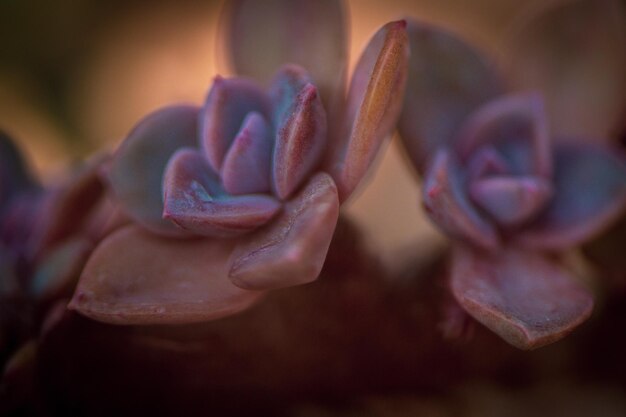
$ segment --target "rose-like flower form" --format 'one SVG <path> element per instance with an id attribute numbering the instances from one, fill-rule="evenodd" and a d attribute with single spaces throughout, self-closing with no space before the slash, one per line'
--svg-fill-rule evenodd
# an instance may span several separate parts
<path id="1" fill-rule="evenodd" d="M 224 15 L 224 37 L 235 71 L 248 77 L 226 78 L 216 77 L 203 107 L 177 105 L 158 110 L 141 121 L 123 142 L 105 173 L 119 207 L 133 220 L 133 224 L 110 235 L 98 247 L 87 264 L 70 307 L 90 317 L 112 323 L 176 323 L 209 320 L 236 313 L 256 303 L 268 290 L 310 282 L 319 276 L 336 226 L 340 205 L 353 193 L 399 116 L 406 75 L 408 48 L 404 21 L 388 23 L 370 41 L 356 67 L 347 96 L 344 95 L 346 52 L 342 2 L 280 1 L 270 2 L 232 1 Z"/>
<path id="2" fill-rule="evenodd" d="M 563 250 L 578 245 L 608 225 L 623 212 L 626 202 L 626 164 L 622 155 L 595 142 L 551 140 L 542 97 L 537 93 L 505 94 L 495 73 L 480 53 L 454 35 L 421 23 L 410 22 L 408 28 L 412 53 L 407 93 L 400 126 L 403 141 L 415 166 L 424 175 L 423 204 L 429 216 L 437 226 L 454 240 L 450 284 L 455 298 L 468 313 L 518 347 L 533 348 L 559 339 L 589 316 L 593 302 L 588 290 L 571 278 L 569 273 L 543 252 Z"/>

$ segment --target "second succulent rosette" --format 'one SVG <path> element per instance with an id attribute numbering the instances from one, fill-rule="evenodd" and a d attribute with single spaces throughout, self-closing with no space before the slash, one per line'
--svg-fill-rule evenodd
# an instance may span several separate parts
<path id="1" fill-rule="evenodd" d="M 163 108 L 146 117 L 128 135 L 105 171 L 111 190 L 122 211 L 131 219 L 131 224 L 119 229 L 102 241 L 89 260 L 70 306 L 83 314 L 102 321 L 125 324 L 182 323 L 215 319 L 246 309 L 264 296 L 267 290 L 307 283 L 319 277 L 339 214 L 339 208 L 360 183 L 385 137 L 391 133 L 400 111 L 408 58 L 408 45 L 404 21 L 386 24 L 370 41 L 358 63 L 345 97 L 346 49 L 345 13 L 341 2 L 275 1 L 268 5 L 263 2 L 231 1 L 223 17 L 226 46 L 236 73 L 244 75 L 233 78 L 216 77 L 203 107 L 184 105 Z M 292 23 L 301 22 L 296 33 Z M 261 12 L 265 19 L 256 20 Z"/>
<path id="2" fill-rule="evenodd" d="M 481 52 L 456 35 L 425 23 L 411 21 L 408 25 L 411 53 L 408 87 L 399 129 L 410 158 L 419 173 L 423 175 L 422 202 L 430 218 L 453 242 L 450 272 L 450 289 L 456 300 L 465 311 L 515 346 L 526 349 L 535 348 L 562 338 L 591 315 L 593 299 L 589 290 L 558 262 L 558 255 L 584 242 L 608 226 L 623 213 L 626 206 L 626 160 L 623 154 L 595 140 L 552 137 L 542 95 L 536 92 L 508 92 L 499 74 Z"/>

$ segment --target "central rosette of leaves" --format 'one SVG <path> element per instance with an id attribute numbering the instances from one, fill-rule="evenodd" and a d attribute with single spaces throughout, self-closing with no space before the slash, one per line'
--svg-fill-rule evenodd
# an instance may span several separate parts
<path id="1" fill-rule="evenodd" d="M 268 222 L 281 208 L 282 202 L 291 198 L 307 177 L 319 164 L 326 146 L 327 132 L 326 114 L 316 88 L 306 70 L 294 65 L 287 65 L 279 71 L 267 92 L 250 80 L 242 78 L 225 79 L 217 77 L 200 114 L 200 149 L 180 148 L 171 158 L 166 169 L 163 185 L 164 195 L 164 216 L 189 232 L 207 236 L 233 236 L 248 232 Z"/>
<path id="2" fill-rule="evenodd" d="M 424 203 L 432 218 L 447 231 L 468 239 L 480 246 L 490 249 L 496 249 L 503 238 L 508 238 L 538 216 L 552 195 L 552 157 L 541 98 L 534 95 L 509 96 L 491 102 L 472 115 L 460 132 L 454 149 L 444 148 L 435 155 L 427 177 Z"/>

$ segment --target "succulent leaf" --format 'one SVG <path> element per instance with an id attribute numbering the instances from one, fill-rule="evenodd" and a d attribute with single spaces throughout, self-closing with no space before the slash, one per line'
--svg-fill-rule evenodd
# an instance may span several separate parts
<path id="1" fill-rule="evenodd" d="M 270 170 L 273 141 L 271 137 L 271 128 L 260 113 L 252 112 L 244 120 L 241 129 L 234 140 L 224 159 L 221 174 L 223 186 L 229 194 L 234 195 L 270 192 Z"/>
<path id="2" fill-rule="evenodd" d="M 286 203 L 284 211 L 273 223 L 255 233 L 251 238 L 237 247 L 233 253 L 232 264 L 229 275 L 233 282 L 240 287 L 250 289 L 266 289 L 283 287 L 306 283 L 315 280 L 321 271 L 333 234 L 338 217 L 339 205 L 336 186 L 329 175 L 321 173 L 314 176 L 304 188 L 293 199 Z"/>
<path id="3" fill-rule="evenodd" d="M 328 157 L 328 169 L 336 183 L 339 191 L 340 201 L 345 201 L 359 184 L 378 152 L 384 139 L 391 134 L 399 117 L 406 80 L 409 49 L 405 20 L 387 23 L 371 39 L 358 62 L 350 86 L 344 124 L 340 137 L 334 138 L 335 142 L 331 144 Z"/>
<path id="4" fill-rule="evenodd" d="M 430 218 L 448 234 L 471 242 L 484 248 L 495 249 L 499 244 L 499 239 L 495 227 L 482 216 L 470 201 L 465 188 L 465 183 L 461 169 L 454 155 L 448 149 L 440 149 L 435 156 L 424 180 L 423 197 L 423 203 Z"/>
<path id="5" fill-rule="evenodd" d="M 228 276 L 228 260 L 237 240 L 190 239 L 186 240 L 170 239 L 154 235 L 136 226 L 128 226 L 118 230 L 101 242 L 87 263 L 69 307 L 88 317 L 101 321 L 116 324 L 165 324 L 188 323 L 212 320 L 231 315 L 248 308 L 263 296 L 263 292 L 245 290 L 233 285 Z"/>
<path id="6" fill-rule="evenodd" d="M 552 157 L 547 122 L 541 96 L 534 94 L 518 94 L 501 97 L 486 103 L 473 113 L 464 124 L 459 133 L 455 146 L 464 162 L 483 146 L 493 147 L 506 162 L 509 172 L 519 175 L 536 175 L 549 179 L 552 169 Z"/>
<path id="7" fill-rule="evenodd" d="M 201 111 L 199 132 L 201 145 L 212 168 L 216 173 L 221 171 L 223 161 L 245 118 L 250 112 L 257 112 L 268 120 L 270 108 L 266 94 L 256 83 L 251 80 L 240 78 L 225 79 L 220 76 L 216 77 Z"/>
<path id="8" fill-rule="evenodd" d="M 256 195 L 230 196 L 223 191 L 219 182 L 219 177 L 215 174 L 202 154 L 192 149 L 186 148 L 176 152 L 167 167 L 164 178 L 164 206 L 163 217 L 170 220 L 187 231 L 200 235 L 218 237 L 229 237 L 246 233 L 266 223 L 280 210 L 281 206 L 279 202 L 270 196 L 261 194 Z"/>
<path id="9" fill-rule="evenodd" d="M 134 220 L 151 231 L 174 236 L 180 234 L 180 229 L 162 217 L 163 210 L 162 189 L 163 175 L 167 162 L 175 151 L 182 147 L 195 145 L 197 141 L 198 108 L 193 106 L 173 106 L 160 109 L 147 116 L 134 128 L 115 154 L 107 170 L 107 177 L 113 191 L 123 210 Z"/>
<path id="10" fill-rule="evenodd" d="M 621 155 L 612 153 L 606 148 L 589 143 L 585 144 L 562 143 L 556 146 L 554 152 L 555 165 L 554 180 L 554 195 L 549 204 L 536 220 L 518 236 L 519 243 L 528 246 L 547 249 L 560 249 L 574 246 L 587 240 L 607 227 L 623 213 L 626 207 L 626 159 Z"/>
<path id="11" fill-rule="evenodd" d="M 542 178 L 529 176 L 523 177 L 499 176 L 493 176 L 474 181 L 470 184 L 469 193 L 471 200 L 484 210 L 502 226 L 509 226 L 518 225 L 528 220 L 541 209 L 552 194 L 551 183 Z"/>
<path id="12" fill-rule="evenodd" d="M 276 195 L 281 199 L 287 199 L 318 164 L 326 145 L 327 133 L 326 115 L 316 89 L 312 84 L 306 84 L 298 94 L 289 109 L 281 115 L 277 125 L 277 134 L 273 158 L 273 185 Z"/>
<path id="13" fill-rule="evenodd" d="M 501 83 L 493 65 L 486 59 L 483 53 L 456 35 L 424 22 L 409 20 L 407 29 L 411 52 L 409 63 L 408 80 L 403 107 L 398 126 L 401 137 L 415 168 L 421 173 L 426 169 L 427 162 L 440 146 L 448 146 L 454 141 L 457 131 L 470 113 L 476 108 L 501 93 Z"/>
<path id="14" fill-rule="evenodd" d="M 533 349 L 561 339 L 590 316 L 593 305 L 593 298 L 589 291 L 577 282 L 560 266 L 539 253 L 508 248 L 488 254 L 474 250 L 457 244 L 454 251 L 451 274 L 451 288 L 456 299 L 466 311 L 509 343 L 521 349 Z"/>

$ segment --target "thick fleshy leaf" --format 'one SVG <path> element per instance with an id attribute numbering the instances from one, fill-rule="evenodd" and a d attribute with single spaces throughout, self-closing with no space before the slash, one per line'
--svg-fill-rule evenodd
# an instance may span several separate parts
<path id="1" fill-rule="evenodd" d="M 344 94 L 347 65 L 347 29 L 345 23 L 347 18 L 342 1 L 334 0 L 269 0 L 260 2 L 253 0 L 234 0 L 226 3 L 225 13 L 222 17 L 224 46 L 223 50 L 237 74 L 248 76 L 267 84 L 282 65 L 289 63 L 300 65 L 309 71 L 326 107 L 329 111 L 329 115 L 335 115 L 341 108 Z"/>
<path id="2" fill-rule="evenodd" d="M 0 130 L 0 213 L 13 196 L 19 192 L 34 188 L 35 183 L 21 154 L 9 136 Z"/>
<path id="3" fill-rule="evenodd" d="M 241 128 L 224 159 L 221 174 L 223 186 L 228 193 L 234 195 L 269 192 L 271 188 L 270 183 L 270 170 L 273 141 L 271 137 L 271 128 L 260 113 L 252 112 L 245 119 Z"/>
<path id="4" fill-rule="evenodd" d="M 269 100 L 264 91 L 255 83 L 251 80 L 240 78 L 225 79 L 219 76 L 215 78 L 200 116 L 200 126 L 199 131 L 201 144 L 212 168 L 215 172 L 220 172 L 224 158 L 237 134 L 240 130 L 247 115 L 252 112 L 257 112 L 265 118 L 269 117 Z"/>
<path id="5" fill-rule="evenodd" d="M 457 35 L 430 24 L 409 20 L 407 28 L 411 51 L 407 89 L 404 98 L 404 104 L 398 127 L 404 144 L 413 163 L 421 174 L 426 168 L 427 162 L 439 147 L 450 145 L 464 120 L 478 106 L 501 93 L 501 83 L 493 65 L 484 57 L 483 53 Z"/>
<path id="6" fill-rule="evenodd" d="M 394 129 L 400 113 L 406 80 L 409 50 L 405 21 L 389 22 L 377 32 L 367 45 L 355 69 L 350 86 L 344 124 L 339 136 L 334 138 L 334 142 L 330 144 L 327 165 L 327 169 L 335 181 L 339 191 L 340 201 L 345 201 L 352 193 L 358 185 L 376 156 L 383 141 Z"/>
<path id="7" fill-rule="evenodd" d="M 542 98 L 538 94 L 528 94 L 508 95 L 491 101 L 481 107 L 472 114 L 460 130 L 455 146 L 459 153 L 462 160 L 466 161 L 483 146 L 493 147 L 503 158 L 507 163 L 508 171 L 517 175 L 533 175 L 549 178 L 552 170 L 552 158 L 548 128 Z"/>
<path id="8" fill-rule="evenodd" d="M 528 220 L 541 209 L 552 194 L 551 183 L 540 177 L 525 177 L 493 176 L 474 181 L 470 184 L 469 193 L 472 201 L 487 212 L 498 223 L 503 226 L 513 226 Z"/>
<path id="9" fill-rule="evenodd" d="M 149 233 L 136 226 L 128 226 L 115 232 L 104 240 L 94 252 L 86 265 L 69 308 L 96 320 L 117 324 L 154 324 L 187 323 L 213 320 L 237 313 L 251 306 L 263 296 L 264 292 L 244 290 L 232 284 L 228 276 L 228 259 L 238 240 L 221 240 L 199 239 L 180 240 L 161 237 Z"/>
<path id="10" fill-rule="evenodd" d="M 530 247 L 548 249 L 559 249 L 577 245 L 590 238 L 607 227 L 623 213 L 626 207 L 626 159 L 621 155 L 611 153 L 608 149 L 588 144 L 569 144 L 563 143 L 555 148 L 554 196 L 547 207 L 537 220 L 519 235 L 519 243 Z"/>
<path id="11" fill-rule="evenodd" d="M 55 188 L 50 190 L 41 203 L 38 214 L 38 218 L 30 221 L 36 221 L 34 233 L 37 234 L 31 237 L 30 247 L 31 255 L 36 256 L 42 254 L 48 249 L 70 237 L 77 234 L 86 229 L 88 223 L 99 202 L 105 197 L 105 186 L 100 176 L 100 169 L 109 161 L 109 155 L 97 155 L 71 174 L 69 179 Z"/>
<path id="12" fill-rule="evenodd" d="M 145 118 L 137 125 L 118 149 L 107 170 L 107 176 L 116 198 L 125 212 L 143 226 L 157 233 L 172 235 L 181 234 L 180 228 L 162 218 L 163 208 L 163 198 L 162 184 L 164 169 L 172 154 L 179 148 L 186 146 L 196 146 L 197 139 L 198 108 L 190 106 L 173 106 L 158 110 Z"/>
<path id="13" fill-rule="evenodd" d="M 626 103 L 626 19 L 623 2 L 616 0 L 577 0 L 544 2 L 520 15 L 505 43 L 505 52 L 510 56 L 510 68 L 515 76 L 517 85 L 521 89 L 537 89 L 545 93 L 552 132 L 557 135 L 576 136 L 585 136 L 597 138 L 608 137 L 623 119 L 623 111 Z"/>
<path id="14" fill-rule="evenodd" d="M 277 121 L 277 134 L 273 157 L 273 185 L 275 193 L 280 199 L 287 199 L 298 187 L 304 179 L 318 164 L 326 145 L 327 139 L 327 126 L 326 115 L 315 86 L 309 83 L 304 86 L 297 94 L 288 109 L 282 112 Z"/>
<path id="15" fill-rule="evenodd" d="M 539 253 L 508 249 L 488 254 L 458 245 L 454 250 L 451 274 L 451 286 L 453 294 L 462 307 L 475 318 L 509 343 L 521 349 L 533 349 L 561 339 L 590 316 L 593 305 L 593 298 L 589 291 L 577 282 L 560 266 Z"/>
<path id="16" fill-rule="evenodd" d="M 164 206 L 163 217 L 172 221 L 187 231 L 199 235 L 219 237 L 227 237 L 239 235 L 250 231 L 268 222 L 281 208 L 280 202 L 268 195 L 259 194 L 255 195 L 231 196 L 222 191 L 218 176 L 212 171 L 203 155 L 193 149 L 185 148 L 176 152 L 167 167 L 164 178 Z"/>
<path id="17" fill-rule="evenodd" d="M 449 150 L 441 149 L 436 155 L 426 174 L 423 191 L 423 203 L 429 217 L 446 233 L 457 238 L 465 239 L 477 245 L 490 249 L 496 249 L 500 243 L 495 227 L 480 214 L 470 201 L 465 189 L 466 185 L 461 170 L 454 156 Z"/>
<path id="18" fill-rule="evenodd" d="M 286 204 L 283 212 L 272 224 L 253 235 L 234 251 L 229 275 L 234 283 L 242 288 L 255 289 L 266 289 L 290 286 L 311 282 L 317 278 L 323 266 L 338 218 L 339 204 L 336 186 L 330 176 L 323 172 L 314 176 L 298 195 Z"/>

